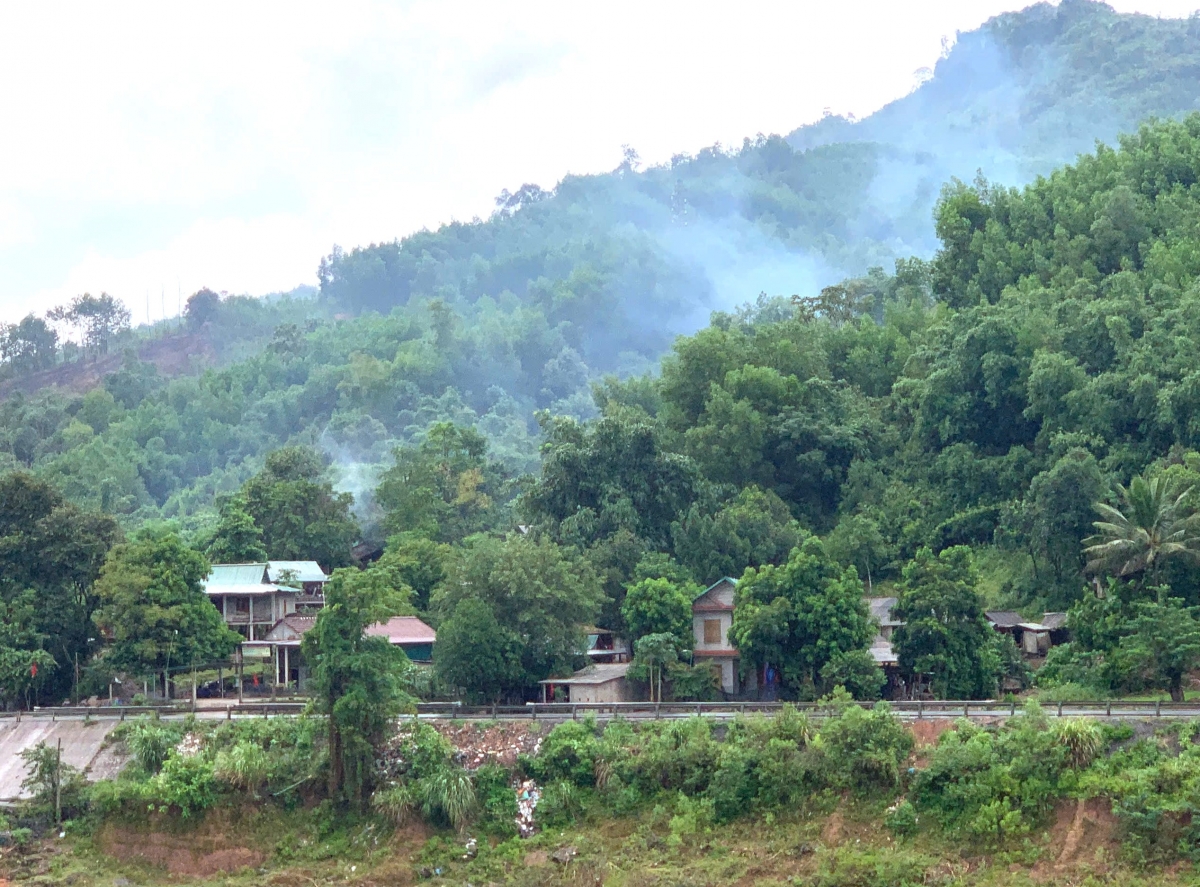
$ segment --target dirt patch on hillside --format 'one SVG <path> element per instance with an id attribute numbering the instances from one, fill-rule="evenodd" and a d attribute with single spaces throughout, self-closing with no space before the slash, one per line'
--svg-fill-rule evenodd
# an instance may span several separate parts
<path id="1" fill-rule="evenodd" d="M 1045 859 L 1034 869 L 1034 876 L 1052 881 L 1057 874 L 1070 869 L 1083 868 L 1099 873 L 1106 872 L 1110 864 L 1112 851 L 1117 845 L 1117 820 L 1111 809 L 1111 801 L 1105 798 L 1094 798 L 1086 800 L 1064 801 L 1055 809 L 1055 820 L 1050 832 L 1050 838 Z"/>
<path id="2" fill-rule="evenodd" d="M 532 723 L 519 721 L 495 723 L 487 726 L 476 723 L 440 721 L 432 724 L 454 747 L 457 758 L 466 769 L 473 770 L 491 762 L 510 769 L 516 764 L 519 755 L 535 756 L 538 752 L 543 738 Z"/>
<path id="3" fill-rule="evenodd" d="M 49 369 L 5 381 L 0 384 L 0 400 L 16 392 L 32 394 L 44 388 L 55 387 L 67 392 L 82 394 L 100 385 L 104 377 L 119 370 L 124 362 L 123 349 L 100 357 L 91 357 L 58 365 Z M 144 340 L 137 345 L 137 356 L 141 362 L 153 364 L 161 375 L 168 378 L 191 373 L 215 363 L 216 353 L 208 336 L 201 332 Z"/>
<path id="4" fill-rule="evenodd" d="M 118 860 L 143 862 L 163 868 L 173 876 L 206 877 L 260 866 L 267 860 L 266 852 L 240 845 L 216 823 L 208 823 L 189 831 L 177 834 L 153 829 L 139 829 L 110 823 L 103 825 L 97 835 L 97 844 L 104 853 Z"/>

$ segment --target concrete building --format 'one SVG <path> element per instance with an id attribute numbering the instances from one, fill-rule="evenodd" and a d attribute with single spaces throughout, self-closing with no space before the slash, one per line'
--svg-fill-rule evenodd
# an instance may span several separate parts
<path id="1" fill-rule="evenodd" d="M 739 655 L 727 636 L 732 623 L 736 580 L 729 577 L 723 577 L 697 596 L 692 604 L 694 641 L 693 657 L 696 663 L 709 662 L 719 673 L 721 690 L 728 695 L 735 695 L 742 689 L 739 677 Z"/>

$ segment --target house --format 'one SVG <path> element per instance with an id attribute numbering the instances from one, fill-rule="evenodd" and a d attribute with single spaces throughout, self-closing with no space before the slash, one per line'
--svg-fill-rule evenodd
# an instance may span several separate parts
<path id="1" fill-rule="evenodd" d="M 543 702 L 555 701 L 555 690 L 560 687 L 566 690 L 566 702 L 579 703 L 610 703 L 630 701 L 631 693 L 626 675 L 631 663 L 617 663 L 591 664 L 576 672 L 569 678 L 554 678 L 540 681 Z"/>
<path id="2" fill-rule="evenodd" d="M 871 618 L 879 626 L 879 636 L 891 643 L 895 628 L 904 624 L 893 616 L 893 611 L 898 602 L 897 597 L 867 597 L 866 601 Z"/>
<path id="3" fill-rule="evenodd" d="M 268 563 L 251 564 L 228 564 L 214 565 L 204 583 L 204 591 L 220 612 L 228 626 L 239 633 L 249 642 L 263 638 L 279 620 L 296 611 L 300 589 L 272 582 L 268 574 Z"/>
<path id="4" fill-rule="evenodd" d="M 277 683 L 303 689 L 308 677 L 308 669 L 300 650 L 304 635 L 314 626 L 317 616 L 309 614 L 292 613 L 282 618 L 260 639 L 242 645 L 246 652 L 259 651 L 262 658 L 272 658 L 275 663 Z M 413 663 L 428 664 L 432 659 L 432 652 L 436 639 L 436 632 L 416 616 L 393 617 L 386 622 L 368 626 L 364 632 L 366 636 L 387 638 L 392 645 L 402 648 Z"/>
<path id="5" fill-rule="evenodd" d="M 626 640 L 606 629 L 595 627 L 590 627 L 585 629 L 587 644 L 585 653 L 591 663 L 619 663 L 631 661 L 630 649 Z"/>
<path id="6" fill-rule="evenodd" d="M 997 632 L 1011 636 L 1019 649 L 1025 657 L 1038 657 L 1045 656 L 1051 645 L 1051 629 L 1044 624 L 1027 620 L 1018 613 L 1011 611 L 985 611 L 985 616 L 990 624 Z"/>
<path id="7" fill-rule="evenodd" d="M 737 580 L 725 576 L 699 594 L 692 604 L 694 641 L 693 655 L 696 662 L 709 662 L 719 673 L 721 690 L 728 695 L 735 695 L 742 689 L 739 678 L 739 654 L 729 640 L 728 634 L 731 627 L 734 608 L 734 596 Z M 758 682 L 752 677 L 745 689 L 753 689 Z"/>
<path id="8" fill-rule="evenodd" d="M 330 578 L 316 561 L 268 561 L 267 566 L 267 577 L 270 582 L 280 585 L 296 588 L 299 592 L 296 601 L 296 608 L 305 611 L 321 608 L 324 604 L 324 587 Z"/>
<path id="9" fill-rule="evenodd" d="M 387 638 L 392 645 L 400 647 L 411 661 L 426 664 L 432 661 L 433 646 L 436 640 L 436 632 L 420 619 L 414 616 L 397 616 L 391 618 L 385 623 L 381 623 L 367 627 L 365 634 L 370 636 Z"/>
<path id="10" fill-rule="evenodd" d="M 898 657 L 894 650 L 892 642 L 895 629 L 901 626 L 903 622 L 895 618 L 893 611 L 898 601 L 896 597 L 873 597 L 865 599 L 871 617 L 878 627 L 878 633 L 872 641 L 869 651 L 876 664 L 883 670 L 888 681 L 884 693 L 887 698 L 903 697 L 906 691 L 905 684 L 900 674 Z"/>

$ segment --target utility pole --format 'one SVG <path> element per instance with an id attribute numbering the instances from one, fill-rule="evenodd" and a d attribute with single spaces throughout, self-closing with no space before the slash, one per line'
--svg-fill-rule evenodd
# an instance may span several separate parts
<path id="1" fill-rule="evenodd" d="M 61 807 L 62 755 L 61 746 L 63 745 L 60 737 L 57 742 L 57 747 L 54 779 L 55 799 L 55 824 L 61 824 L 62 820 Z"/>

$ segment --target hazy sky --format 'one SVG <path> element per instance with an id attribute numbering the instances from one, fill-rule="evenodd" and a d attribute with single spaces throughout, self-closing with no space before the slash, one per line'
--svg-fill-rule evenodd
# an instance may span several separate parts
<path id="1" fill-rule="evenodd" d="M 945 39 L 1025 3 L 994 0 L 796 0 L 785 2 L 462 2 L 210 3 L 7 4 L 4 51 L 0 53 L 0 100 L 5 132 L 0 153 L 0 320 L 47 308 L 79 292 L 105 290 L 125 300 L 140 323 L 149 297 L 151 319 L 176 313 L 176 296 L 202 287 L 257 294 L 314 282 L 317 263 L 335 242 L 348 247 L 402 236 L 421 227 L 488 214 L 498 191 L 532 181 L 550 187 L 565 174 L 611 170 L 629 143 L 649 162 L 760 132 L 787 132 L 829 110 L 863 116 L 911 90 L 917 69 L 935 64 Z M 1177 16 L 1190 14 L 1200 0 L 1115 0 L 1118 10 Z"/>

